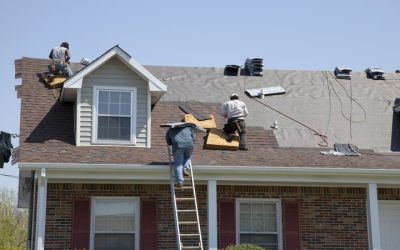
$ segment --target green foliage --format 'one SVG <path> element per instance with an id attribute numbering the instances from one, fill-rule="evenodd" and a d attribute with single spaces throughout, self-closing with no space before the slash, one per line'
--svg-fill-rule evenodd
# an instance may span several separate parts
<path id="1" fill-rule="evenodd" d="M 0 191 L 0 249 L 5 250 L 21 250 L 26 249 L 27 233 L 27 228 L 28 214 L 26 210 L 18 209 L 16 205 L 17 196 L 14 191 L 3 188 Z"/>
<path id="2" fill-rule="evenodd" d="M 234 246 L 235 245 L 231 245 L 225 248 L 224 250 L 266 250 L 263 248 L 255 245 L 249 244 L 241 244 Z"/>

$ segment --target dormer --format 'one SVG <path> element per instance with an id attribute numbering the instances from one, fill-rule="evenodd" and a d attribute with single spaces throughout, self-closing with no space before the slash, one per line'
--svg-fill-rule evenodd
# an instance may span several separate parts
<path id="1" fill-rule="evenodd" d="M 116 146 L 151 147 L 151 109 L 167 90 L 167 86 L 158 79 L 118 46 L 115 46 L 75 74 L 64 83 L 60 98 L 60 102 L 73 102 L 75 109 L 75 138 L 77 146 Z"/>

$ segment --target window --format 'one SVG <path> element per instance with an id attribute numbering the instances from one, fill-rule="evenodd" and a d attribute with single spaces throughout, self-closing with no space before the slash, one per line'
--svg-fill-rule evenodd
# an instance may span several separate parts
<path id="1" fill-rule="evenodd" d="M 237 242 L 244 244 L 253 244 L 271 250 L 278 250 L 282 249 L 280 202 L 279 200 L 261 199 L 239 199 L 236 204 L 237 210 Z"/>
<path id="2" fill-rule="evenodd" d="M 94 134 L 94 138 L 93 142 L 98 143 L 111 143 L 134 144 L 135 140 L 136 104 L 136 88 L 116 88 L 94 87 L 94 107 L 93 111 L 94 121 L 93 130 Z"/>
<path id="3" fill-rule="evenodd" d="M 129 250 L 138 249 L 139 244 L 138 241 L 139 216 L 138 207 L 138 198 L 108 197 L 94 197 L 92 201 L 91 236 L 91 250 Z"/>

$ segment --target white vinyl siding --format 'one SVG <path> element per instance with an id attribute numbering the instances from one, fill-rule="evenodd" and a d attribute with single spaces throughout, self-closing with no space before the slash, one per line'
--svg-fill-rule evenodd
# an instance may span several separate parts
<path id="1" fill-rule="evenodd" d="M 80 146 L 88 146 L 92 145 L 92 123 L 94 120 L 92 116 L 93 92 L 94 86 L 101 87 L 133 87 L 137 89 L 136 98 L 136 124 L 136 147 L 146 147 L 148 138 L 147 137 L 148 129 L 147 125 L 148 103 L 148 83 L 119 60 L 120 59 L 113 58 L 89 75 L 84 78 L 81 91 L 80 124 Z"/>
<path id="2" fill-rule="evenodd" d="M 282 250 L 282 234 L 281 230 L 282 226 L 280 210 L 281 212 L 280 200 L 272 199 L 237 199 L 236 206 L 237 215 L 236 213 L 237 231 L 237 242 L 241 244 L 253 244 L 271 250 Z"/>
<path id="3" fill-rule="evenodd" d="M 91 241 L 90 245 L 92 250 L 100 250 L 117 249 L 126 250 L 139 249 L 139 199 L 131 197 L 92 197 L 91 216 L 91 233 L 90 237 Z"/>

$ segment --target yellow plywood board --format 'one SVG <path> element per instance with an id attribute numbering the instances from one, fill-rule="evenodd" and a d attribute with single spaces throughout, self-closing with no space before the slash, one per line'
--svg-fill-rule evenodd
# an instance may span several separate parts
<path id="1" fill-rule="evenodd" d="M 239 142 L 237 137 L 235 138 L 230 142 L 226 141 L 227 137 L 227 135 L 222 131 L 224 130 L 215 129 L 211 129 L 208 134 L 207 139 L 205 146 L 206 149 L 210 149 L 231 150 L 238 150 L 239 148 Z"/>
<path id="2" fill-rule="evenodd" d="M 216 124 L 215 119 L 213 115 L 210 115 L 211 119 L 200 121 L 196 119 L 193 115 L 189 114 L 185 114 L 185 116 L 184 121 L 188 123 L 192 123 L 197 125 L 206 129 L 216 128 Z"/>
<path id="3" fill-rule="evenodd" d="M 63 84 L 67 78 L 68 77 L 62 76 L 53 76 L 55 77 L 51 78 L 50 82 L 48 82 L 49 87 L 54 88 L 60 88 Z"/>

